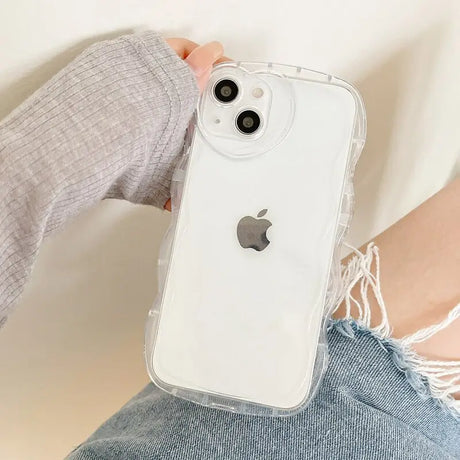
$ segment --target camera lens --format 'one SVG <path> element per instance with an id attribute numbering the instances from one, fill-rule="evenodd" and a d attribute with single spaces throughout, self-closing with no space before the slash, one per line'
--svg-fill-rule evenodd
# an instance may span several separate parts
<path id="1" fill-rule="evenodd" d="M 232 80 L 224 79 L 217 82 L 214 88 L 214 94 L 217 100 L 224 103 L 228 103 L 234 100 L 237 96 L 239 91 L 236 83 Z"/>
<path id="2" fill-rule="evenodd" d="M 236 123 L 238 130 L 244 134 L 251 134 L 255 132 L 259 127 L 261 122 L 260 117 L 255 111 L 251 110 L 243 111 L 237 116 Z"/>

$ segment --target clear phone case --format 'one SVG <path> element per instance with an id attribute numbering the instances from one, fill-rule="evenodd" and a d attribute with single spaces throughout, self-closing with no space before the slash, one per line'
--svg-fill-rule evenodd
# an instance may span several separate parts
<path id="1" fill-rule="evenodd" d="M 340 248 L 349 227 L 353 208 L 353 173 L 365 140 L 366 122 L 362 98 L 351 85 L 332 76 L 298 67 L 267 63 L 231 62 L 215 66 L 187 135 L 184 152 L 178 163 L 172 182 L 172 220 L 161 248 L 159 260 L 159 291 L 146 323 L 145 359 L 150 377 L 157 386 L 171 394 L 202 405 L 244 414 L 276 416 L 293 415 L 305 407 L 315 393 L 327 366 L 326 325 L 340 286 Z M 232 103 L 216 100 L 216 86 L 226 79 L 236 82 L 238 95 Z M 259 120 L 243 118 L 247 110 L 258 115 Z M 248 134 L 240 130 L 253 129 L 254 120 L 258 123 L 256 132 Z"/>

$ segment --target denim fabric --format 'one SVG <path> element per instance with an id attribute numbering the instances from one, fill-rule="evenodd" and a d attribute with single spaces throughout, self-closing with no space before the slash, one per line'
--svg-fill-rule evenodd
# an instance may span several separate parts
<path id="1" fill-rule="evenodd" d="M 415 390 L 406 375 L 395 363 L 394 350 L 368 330 L 358 327 L 355 322 L 333 321 L 328 332 L 330 358 L 329 367 L 313 400 L 303 412 L 289 418 L 266 418 L 238 415 L 204 407 L 170 396 L 150 384 L 97 430 L 92 436 L 69 455 L 69 460 L 122 459 L 265 459 L 319 459 L 378 459 L 427 460 L 460 459 L 460 419 L 450 412 L 439 402 Z"/>

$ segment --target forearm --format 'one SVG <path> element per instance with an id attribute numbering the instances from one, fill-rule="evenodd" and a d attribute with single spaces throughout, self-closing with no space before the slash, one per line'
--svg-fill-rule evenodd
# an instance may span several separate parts
<path id="1" fill-rule="evenodd" d="M 460 302 L 460 250 L 459 239 L 460 217 L 460 179 L 458 178 L 375 239 L 381 251 L 381 268 L 382 288 L 385 298 L 390 321 L 393 327 L 395 337 L 401 337 L 441 321 L 446 318 L 450 310 Z M 458 320 L 426 341 L 415 345 L 416 350 L 429 358 L 438 359 L 460 359 L 460 322 Z"/>
<path id="2" fill-rule="evenodd" d="M 400 338 L 414 333 L 423 328 L 443 321 L 449 313 L 460 301 L 460 252 L 459 239 L 460 217 L 460 179 L 457 179 L 374 239 L 380 253 L 380 271 L 381 289 L 393 337 Z M 427 340 L 413 346 L 421 354 L 431 359 L 460 360 L 460 321 L 457 320 Z M 371 326 L 374 327 L 381 322 L 381 313 L 375 296 L 369 292 Z M 356 284 L 350 294 L 362 304 L 360 285 Z M 337 318 L 345 317 L 345 304 L 334 313 Z M 360 252 L 367 252 L 364 245 Z M 351 256 L 346 259 L 345 264 L 350 260 Z"/>
<path id="3" fill-rule="evenodd" d="M 123 198 L 133 202 L 151 204 L 162 207 L 169 196 L 169 182 L 176 155 L 180 148 L 184 131 L 195 106 L 198 90 L 194 77 L 186 65 L 163 40 L 153 33 L 145 33 L 138 36 L 129 36 L 93 45 L 0 123 L 0 288 L 0 319 L 15 304 L 31 269 L 42 239 L 80 211 L 105 198 Z"/>

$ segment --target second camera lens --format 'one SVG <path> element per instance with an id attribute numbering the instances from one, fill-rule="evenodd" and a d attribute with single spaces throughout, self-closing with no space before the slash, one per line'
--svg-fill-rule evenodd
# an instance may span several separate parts
<path id="1" fill-rule="evenodd" d="M 214 94 L 217 100 L 224 103 L 228 103 L 236 99 L 239 90 L 237 84 L 233 80 L 227 79 L 219 80 L 214 87 Z"/>
<path id="2" fill-rule="evenodd" d="M 260 117 L 255 111 L 251 110 L 245 110 L 238 115 L 236 121 L 237 128 L 244 134 L 253 134 L 259 127 L 261 122 Z"/>

